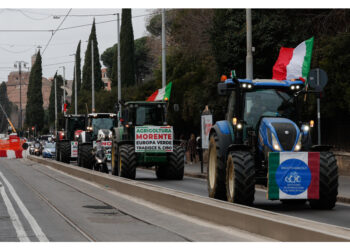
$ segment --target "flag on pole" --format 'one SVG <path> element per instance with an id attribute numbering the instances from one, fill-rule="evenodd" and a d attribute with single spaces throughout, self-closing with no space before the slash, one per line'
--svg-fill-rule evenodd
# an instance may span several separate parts
<path id="1" fill-rule="evenodd" d="M 168 101 L 170 98 L 172 83 L 173 82 L 169 82 L 169 84 L 162 88 L 155 91 L 146 101 Z"/>
<path id="2" fill-rule="evenodd" d="M 269 152 L 268 177 L 268 199 L 272 200 L 281 199 L 319 199 L 319 182 L 320 160 L 320 152 Z"/>
<path id="3" fill-rule="evenodd" d="M 273 79 L 280 80 L 300 79 L 305 82 L 310 70 L 310 68 L 312 53 L 314 39 L 313 37 L 298 45 L 296 48 L 288 48 L 282 47 L 280 50 L 279 56 L 273 68 Z"/>

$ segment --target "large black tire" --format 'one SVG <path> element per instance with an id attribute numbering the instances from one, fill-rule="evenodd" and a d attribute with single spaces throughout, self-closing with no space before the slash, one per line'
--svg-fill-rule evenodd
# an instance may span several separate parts
<path id="1" fill-rule="evenodd" d="M 77 165 L 81 167 L 82 166 L 81 157 L 81 145 L 78 144 L 78 152 L 77 161 Z"/>
<path id="2" fill-rule="evenodd" d="M 316 209 L 332 209 L 335 205 L 337 199 L 338 189 L 338 168 L 335 156 L 332 152 L 320 152 L 320 173 L 319 200 L 309 200 L 311 208 Z"/>
<path id="3" fill-rule="evenodd" d="M 167 159 L 168 157 L 168 162 L 159 166 L 156 167 L 156 175 L 158 179 L 180 180 L 182 180 L 184 175 L 184 151 L 182 147 L 178 145 L 174 145 L 173 150 L 173 152 L 169 153 Z"/>
<path id="4" fill-rule="evenodd" d="M 255 186 L 255 172 L 254 159 L 250 152 L 240 151 L 230 152 L 227 159 L 226 170 L 226 180 L 227 200 L 230 202 L 246 205 L 250 205 L 254 202 Z"/>
<path id="5" fill-rule="evenodd" d="M 226 187 L 225 183 L 226 175 L 226 165 L 223 160 L 218 153 L 220 149 L 220 146 L 218 142 L 218 137 L 215 132 L 210 136 L 209 145 L 209 159 L 207 171 L 207 182 L 209 197 L 223 200 L 227 200 L 226 193 Z"/>
<path id="6" fill-rule="evenodd" d="M 135 179 L 136 175 L 136 168 L 137 162 L 135 150 L 133 145 L 121 145 L 119 148 L 119 152 L 118 157 L 119 161 L 118 165 L 119 167 L 118 172 L 118 176 L 130 179 Z"/>
<path id="7" fill-rule="evenodd" d="M 82 167 L 89 169 L 93 169 L 94 159 L 92 152 L 92 145 L 90 144 L 84 144 L 80 146 L 81 152 L 81 159 L 80 159 Z"/>
<path id="8" fill-rule="evenodd" d="M 61 149 L 60 151 L 62 162 L 70 164 L 68 163 L 70 163 L 71 149 L 70 141 L 62 141 L 60 144 Z"/>
<path id="9" fill-rule="evenodd" d="M 118 166 L 119 168 L 118 156 L 117 152 L 118 152 L 116 148 L 116 142 L 113 142 L 112 146 L 111 159 L 111 169 L 112 175 L 118 176 Z"/>

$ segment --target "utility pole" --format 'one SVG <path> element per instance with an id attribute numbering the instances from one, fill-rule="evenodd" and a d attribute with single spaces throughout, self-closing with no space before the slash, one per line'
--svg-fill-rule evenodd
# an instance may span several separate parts
<path id="1" fill-rule="evenodd" d="M 91 59 L 92 63 L 92 112 L 95 112 L 95 98 L 94 91 L 95 93 L 94 86 L 94 52 L 93 54 L 94 49 L 93 42 L 93 38 L 91 41 L 91 53 L 92 61 Z"/>
<path id="2" fill-rule="evenodd" d="M 65 89 L 66 85 L 65 78 L 65 66 L 62 66 L 59 68 L 63 68 L 63 108 L 64 110 L 64 106 L 66 102 Z M 65 110 L 64 112 L 64 116 L 66 114 Z"/>
<path id="3" fill-rule="evenodd" d="M 252 46 L 252 26 L 251 9 L 246 9 L 246 18 L 247 36 L 247 47 L 246 66 L 246 79 L 248 79 L 252 80 L 253 78 L 253 65 Z"/>
<path id="4" fill-rule="evenodd" d="M 165 9 L 162 9 L 162 87 L 163 89 L 166 85 L 166 48 L 165 25 Z"/>
<path id="5" fill-rule="evenodd" d="M 21 133 L 22 131 L 22 93 L 21 89 L 22 71 L 22 63 L 24 67 L 27 68 L 26 65 L 27 63 L 23 61 L 16 61 L 14 65 L 15 69 L 16 68 L 18 67 L 19 73 L 19 78 L 20 94 L 20 98 L 19 96 L 20 102 L 20 112 L 18 121 L 18 125 Z"/>
<path id="6" fill-rule="evenodd" d="M 118 89 L 118 97 L 119 113 L 121 116 L 122 109 L 121 111 L 122 107 L 120 102 L 121 100 L 121 70 L 120 53 L 120 29 L 119 31 L 120 26 L 119 21 L 120 21 L 119 17 L 119 13 L 117 13 L 117 50 L 117 71 Z M 121 124 L 120 119 L 118 119 L 118 125 L 121 126 Z"/>
<path id="7" fill-rule="evenodd" d="M 55 90 L 54 88 L 55 100 L 55 133 L 57 136 L 57 82 L 56 84 L 57 78 L 57 70 L 55 75 L 54 82 L 54 86 Z"/>

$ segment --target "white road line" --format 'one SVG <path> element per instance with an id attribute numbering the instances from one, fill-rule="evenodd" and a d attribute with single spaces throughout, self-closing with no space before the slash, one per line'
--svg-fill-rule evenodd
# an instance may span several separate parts
<path id="1" fill-rule="evenodd" d="M 0 195 L 2 196 L 9 215 L 11 219 L 11 221 L 15 229 L 19 241 L 24 242 L 30 242 L 30 240 L 27 235 L 21 222 L 20 221 L 18 216 L 9 198 L 6 193 L 5 188 L 0 181 Z"/>
<path id="2" fill-rule="evenodd" d="M 5 177 L 1 171 L 0 174 L 0 175 L 3 180 L 8 188 L 13 198 L 16 202 L 18 206 L 30 225 L 34 232 L 36 237 L 42 242 L 47 242 L 49 241 L 34 218 L 30 213 L 21 200 L 17 194 L 12 186 Z"/>

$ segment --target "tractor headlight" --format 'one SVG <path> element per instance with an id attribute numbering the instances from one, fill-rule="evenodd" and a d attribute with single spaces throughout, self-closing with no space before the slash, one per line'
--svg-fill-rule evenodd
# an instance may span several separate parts
<path id="1" fill-rule="evenodd" d="M 278 141 L 277 140 L 274 134 L 272 133 L 271 132 L 272 143 L 273 149 L 277 151 L 281 151 L 281 148 Z"/>
<path id="2" fill-rule="evenodd" d="M 300 151 L 302 144 L 301 142 L 302 138 L 302 133 L 300 133 L 298 141 L 294 149 L 294 151 Z"/>
<path id="3" fill-rule="evenodd" d="M 303 132 L 308 132 L 310 130 L 310 126 L 305 124 L 301 126 L 303 127 L 302 128 Z"/>
<path id="4" fill-rule="evenodd" d="M 108 134 L 109 139 L 112 139 L 112 135 L 113 136 L 111 131 L 109 131 L 109 136 Z"/>
<path id="5" fill-rule="evenodd" d="M 242 129 L 242 124 L 240 123 L 237 124 L 237 129 Z"/>

